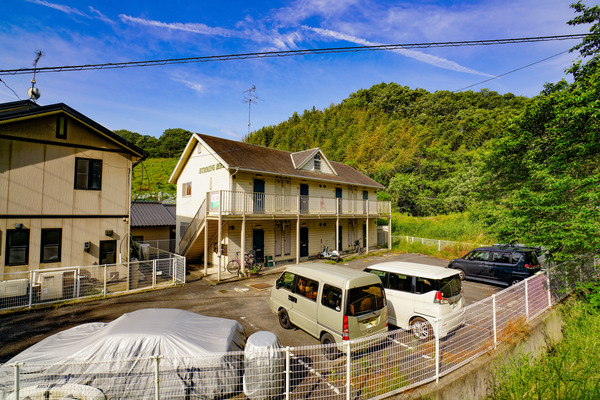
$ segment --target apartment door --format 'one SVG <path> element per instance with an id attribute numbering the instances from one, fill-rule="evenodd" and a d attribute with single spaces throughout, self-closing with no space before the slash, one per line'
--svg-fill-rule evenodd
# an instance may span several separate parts
<path id="1" fill-rule="evenodd" d="M 343 213 L 342 206 L 342 188 L 336 188 L 335 190 L 335 194 L 338 204 L 338 211 L 341 215 Z"/>
<path id="2" fill-rule="evenodd" d="M 368 212 L 368 192 L 367 190 L 363 190 L 363 214 L 367 214 Z"/>
<path id="3" fill-rule="evenodd" d="M 253 213 L 264 213 L 265 207 L 265 181 L 261 179 L 254 179 L 253 192 Z"/>
<path id="4" fill-rule="evenodd" d="M 342 227 L 341 224 L 338 228 L 338 246 L 337 250 L 340 251 L 342 251 L 343 246 L 342 237 Z"/>
<path id="5" fill-rule="evenodd" d="M 253 239 L 253 249 L 256 255 L 256 259 L 259 260 L 264 260 L 264 230 L 262 229 L 253 229 L 252 237 Z"/>
<path id="6" fill-rule="evenodd" d="M 308 257 L 309 253 L 308 249 L 309 249 L 308 245 L 309 237 L 308 227 L 301 227 L 300 230 L 300 257 Z"/>
<path id="7" fill-rule="evenodd" d="M 307 214 L 309 210 L 309 188 L 308 184 L 302 184 L 301 182 L 300 187 L 300 213 L 303 214 Z"/>

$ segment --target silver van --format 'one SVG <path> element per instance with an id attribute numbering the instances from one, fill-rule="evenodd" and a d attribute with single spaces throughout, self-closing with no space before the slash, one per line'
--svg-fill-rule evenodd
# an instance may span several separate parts
<path id="1" fill-rule="evenodd" d="M 435 334 L 433 330 L 437 319 L 440 338 L 444 337 L 464 324 L 464 305 L 462 282 L 458 271 L 452 269 L 406 262 L 386 262 L 369 266 L 365 271 L 379 276 L 384 287 L 389 309 L 389 323 L 406 330 L 411 329 L 418 338 L 425 340 L 432 338 Z"/>
<path id="2" fill-rule="evenodd" d="M 277 314 L 282 328 L 289 329 L 294 325 L 320 340 L 322 344 L 337 343 L 338 350 L 343 350 L 342 346 L 344 341 L 356 339 L 387 331 L 387 305 L 384 290 L 380 279 L 375 275 L 341 266 L 316 263 L 290 266 L 279 277 L 271 291 L 270 300 L 270 309 Z M 336 354 L 325 354 L 331 358 L 335 358 Z"/>

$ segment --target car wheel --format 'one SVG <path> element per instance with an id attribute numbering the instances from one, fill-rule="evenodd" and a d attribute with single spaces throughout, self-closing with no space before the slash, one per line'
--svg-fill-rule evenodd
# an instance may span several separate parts
<path id="1" fill-rule="evenodd" d="M 416 338 L 422 341 L 426 341 L 430 340 L 433 336 L 433 330 L 431 325 L 425 318 L 417 317 L 410 321 L 410 327 L 415 337 Z"/>
<path id="2" fill-rule="evenodd" d="M 328 333 L 324 333 L 321 337 L 321 345 L 325 345 L 322 349 L 323 353 L 328 360 L 333 360 L 339 357 L 340 353 L 335 344 L 335 341 L 332 335 Z"/>
<path id="3" fill-rule="evenodd" d="M 281 326 L 285 329 L 289 329 L 293 326 L 289 318 L 289 315 L 286 309 L 283 308 L 279 310 L 278 315 L 279 321 Z"/>
<path id="4" fill-rule="evenodd" d="M 509 282 L 508 282 L 510 287 L 511 286 L 518 284 L 520 281 L 521 283 L 521 279 L 517 278 L 511 278 Z"/>
<path id="5" fill-rule="evenodd" d="M 466 279 L 466 275 L 464 271 L 461 269 L 457 269 L 457 270 L 459 274 L 460 280 L 464 280 Z"/>

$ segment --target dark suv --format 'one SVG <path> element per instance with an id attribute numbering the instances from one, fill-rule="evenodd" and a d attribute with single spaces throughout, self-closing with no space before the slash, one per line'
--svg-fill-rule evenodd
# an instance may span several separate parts
<path id="1" fill-rule="evenodd" d="M 467 278 L 480 281 L 512 285 L 540 271 L 540 263 L 537 256 L 541 251 L 536 248 L 508 245 L 493 245 L 495 246 L 476 248 L 463 257 L 453 260 L 449 263 L 448 267 L 458 270 L 462 279 Z"/>

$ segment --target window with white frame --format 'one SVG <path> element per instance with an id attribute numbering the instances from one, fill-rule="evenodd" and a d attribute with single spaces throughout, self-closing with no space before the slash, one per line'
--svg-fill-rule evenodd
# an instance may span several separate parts
<path id="1" fill-rule="evenodd" d="M 182 184 L 182 197 L 184 197 L 191 196 L 192 192 L 192 184 L 191 182 L 187 182 Z"/>
<path id="2" fill-rule="evenodd" d="M 321 170 L 321 157 L 320 153 L 317 153 L 314 157 L 314 170 Z"/>

